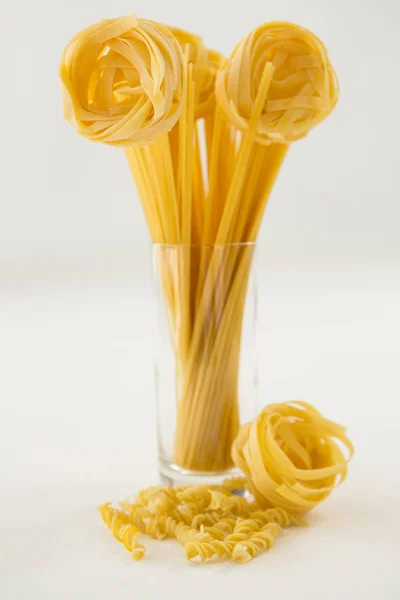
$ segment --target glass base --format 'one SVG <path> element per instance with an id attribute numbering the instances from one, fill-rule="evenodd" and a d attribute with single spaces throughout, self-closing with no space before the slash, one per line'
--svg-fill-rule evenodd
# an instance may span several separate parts
<path id="1" fill-rule="evenodd" d="M 162 482 L 166 485 L 177 487 L 185 485 L 197 485 L 202 484 L 215 485 L 219 485 L 226 479 L 236 477 L 243 477 L 243 473 L 235 467 L 224 471 L 196 471 L 187 469 L 171 463 L 168 464 L 160 462 L 159 465 L 159 471 Z"/>

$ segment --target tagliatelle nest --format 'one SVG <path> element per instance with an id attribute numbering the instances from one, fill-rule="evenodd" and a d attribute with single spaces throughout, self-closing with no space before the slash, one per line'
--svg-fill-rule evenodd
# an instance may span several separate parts
<path id="1" fill-rule="evenodd" d="M 328 116 L 338 101 L 338 84 L 325 47 L 318 37 L 305 28 L 288 23 L 278 22 L 265 24 L 255 29 L 243 40 L 237 46 L 223 68 L 218 72 L 216 93 L 218 100 L 229 120 L 242 130 L 246 132 L 266 63 L 271 63 L 273 70 L 266 102 L 257 125 L 257 141 L 266 144 L 274 142 L 289 143 L 305 136 L 315 126 Z"/>
<path id="2" fill-rule="evenodd" d="M 60 67 L 60 76 L 62 84 L 64 115 L 80 134 L 93 141 L 99 141 L 116 146 L 129 146 L 149 143 L 158 135 L 169 131 L 177 121 L 180 113 L 182 54 L 179 44 L 168 28 L 146 20 L 139 19 L 133 14 L 118 19 L 104 20 L 82 31 L 70 41 L 64 52 Z"/>
<path id="3" fill-rule="evenodd" d="M 246 424 L 241 428 L 232 448 L 232 454 L 235 464 L 248 476 L 248 485 L 261 507 L 275 506 L 283 508 L 293 515 L 308 511 L 327 498 L 334 489 L 345 480 L 347 472 L 347 465 L 353 453 L 353 446 L 345 434 L 345 428 L 326 419 L 312 406 L 302 401 L 268 405 L 264 408 L 254 422 Z"/>

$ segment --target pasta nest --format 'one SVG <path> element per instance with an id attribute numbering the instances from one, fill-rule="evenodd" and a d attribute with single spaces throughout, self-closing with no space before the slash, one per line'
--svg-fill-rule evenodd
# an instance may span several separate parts
<path id="1" fill-rule="evenodd" d="M 285 22 L 265 23 L 255 29 L 242 41 L 237 45 L 228 61 L 218 74 L 216 84 L 217 99 L 228 118 L 240 130 L 247 131 L 249 123 L 266 64 L 272 65 L 270 82 L 267 95 L 256 130 L 256 141 L 267 145 L 273 142 L 289 143 L 306 136 L 311 129 L 327 117 L 336 105 L 338 98 L 338 85 L 336 75 L 329 60 L 326 48 L 316 35 L 305 28 Z"/>
<path id="2" fill-rule="evenodd" d="M 195 118 L 199 119 L 211 114 L 215 106 L 215 82 L 218 69 L 224 64 L 226 59 L 219 52 L 206 48 L 201 37 L 181 29 L 171 27 L 171 31 L 181 46 L 183 53 L 188 52 L 188 62 L 193 64 L 193 76 L 195 83 Z"/>
<path id="3" fill-rule="evenodd" d="M 81 31 L 69 43 L 64 52 L 60 67 L 64 116 L 83 136 L 93 141 L 99 141 L 115 146 L 143 145 L 153 140 L 155 136 L 170 131 L 179 117 L 181 104 L 182 52 L 179 44 L 168 28 L 150 21 L 139 19 L 133 14 L 121 18 L 102 21 Z"/>
<path id="4" fill-rule="evenodd" d="M 343 427 L 326 419 L 309 404 L 302 402 L 290 402 L 266 406 L 254 422 L 246 424 L 241 428 L 232 448 L 232 456 L 235 463 L 248 477 L 248 486 L 259 504 L 265 508 L 270 506 L 282 508 L 290 513 L 298 514 L 308 511 L 329 496 L 333 489 L 343 482 L 347 473 L 347 464 L 353 453 L 353 447 L 346 435 Z"/>

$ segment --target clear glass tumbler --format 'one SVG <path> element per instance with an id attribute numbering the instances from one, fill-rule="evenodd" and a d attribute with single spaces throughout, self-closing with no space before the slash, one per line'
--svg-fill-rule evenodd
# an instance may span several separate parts
<path id="1" fill-rule="evenodd" d="M 254 261 L 255 243 L 238 243 L 212 246 L 155 244 L 153 250 L 157 313 L 155 357 L 157 418 L 159 453 L 159 469 L 163 481 L 171 484 L 207 482 L 218 482 L 225 477 L 236 474 L 231 456 L 231 446 L 241 424 L 255 418 L 257 407 L 257 378 L 256 323 L 257 301 Z"/>

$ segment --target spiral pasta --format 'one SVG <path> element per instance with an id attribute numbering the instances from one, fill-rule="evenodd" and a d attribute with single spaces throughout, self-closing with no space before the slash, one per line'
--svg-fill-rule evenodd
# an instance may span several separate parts
<path id="1" fill-rule="evenodd" d="M 257 504 L 250 503 L 243 497 L 231 494 L 229 495 L 222 493 L 218 491 L 211 491 L 211 501 L 209 507 L 213 510 L 219 509 L 223 511 L 238 513 L 247 513 L 248 511 L 255 510 Z"/>
<path id="2" fill-rule="evenodd" d="M 248 536 L 244 533 L 234 531 L 221 540 L 213 540 L 209 542 L 195 541 L 190 541 L 185 544 L 185 556 L 189 562 L 203 562 L 208 561 L 214 558 L 232 558 L 232 554 L 236 545 L 246 540 Z"/>
<path id="3" fill-rule="evenodd" d="M 259 553 L 265 550 L 269 550 L 274 545 L 276 537 L 278 536 L 281 530 L 280 526 L 275 523 L 269 523 L 263 527 L 262 530 L 252 534 L 248 540 L 244 540 L 235 545 L 232 554 L 232 559 L 237 562 L 244 563 L 248 562 Z"/>
<path id="4" fill-rule="evenodd" d="M 137 529 L 143 533 L 145 533 L 147 529 L 147 525 L 148 521 L 153 517 L 152 513 L 148 509 L 148 508 L 141 505 L 132 505 L 130 513 L 130 521 Z"/>
<path id="5" fill-rule="evenodd" d="M 248 477 L 248 484 L 258 503 L 264 507 L 280 507 L 293 514 L 303 513 L 311 509 L 328 497 L 332 490 L 343 482 L 347 473 L 347 465 L 353 453 L 353 447 L 346 435 L 343 427 L 322 417 L 316 409 L 304 402 L 290 402 L 270 405 L 263 409 L 256 420 L 242 427 L 232 447 L 233 460 Z M 346 457 L 341 447 L 346 448 Z"/>
<path id="6" fill-rule="evenodd" d="M 193 518 L 191 522 L 191 526 L 198 529 L 202 526 L 211 526 L 218 522 L 221 518 L 221 515 L 219 511 L 208 511 L 206 512 L 202 512 L 198 514 Z M 223 518 L 229 518 L 228 516 Z"/>
<path id="7" fill-rule="evenodd" d="M 106 503 L 100 510 L 102 518 L 104 522 L 118 541 L 122 541 L 124 533 L 126 526 L 130 524 L 129 516 L 117 507 L 113 507 L 111 503 Z"/>
<path id="8" fill-rule="evenodd" d="M 236 519 L 227 517 L 219 520 L 210 526 L 202 526 L 202 530 L 209 535 L 212 540 L 218 540 L 220 541 L 224 539 L 234 531 L 236 523 Z"/>
<path id="9" fill-rule="evenodd" d="M 103 520 L 116 539 L 124 544 L 125 548 L 130 552 L 133 560 L 141 560 L 147 551 L 144 546 L 136 542 L 136 539 L 140 532 L 135 526 L 131 524 L 129 515 L 118 506 L 114 507 L 110 503 L 106 503 L 99 509 Z"/>
<path id="10" fill-rule="evenodd" d="M 211 542 L 205 542 L 191 541 L 185 544 L 185 553 L 186 559 L 190 562 L 196 562 L 198 561 L 203 562 L 208 561 L 214 558 L 231 558 L 235 545 L 233 542 L 215 540 Z"/>
<path id="11" fill-rule="evenodd" d="M 134 559 L 139 560 L 145 555 L 145 548 L 135 540 L 140 533 L 158 540 L 174 538 L 186 548 L 185 553 L 196 555 L 195 548 L 202 548 L 201 544 L 206 544 L 207 555 L 211 553 L 218 557 L 231 556 L 235 543 L 247 538 L 240 532 L 234 532 L 239 518 L 250 514 L 255 504 L 230 493 L 231 490 L 244 485 L 243 477 L 224 481 L 220 486 L 210 486 L 202 485 L 179 488 L 160 486 L 153 486 L 139 492 L 136 498 L 129 498 L 116 504 L 106 503 L 100 510 L 103 519 L 117 540 L 123 543 Z M 199 555 L 205 557 L 204 548 L 199 551 Z M 225 551 L 220 542 L 226 542 Z"/>
<path id="12" fill-rule="evenodd" d="M 237 562 L 247 562 L 252 559 L 255 555 L 265 549 L 269 549 L 273 544 L 281 528 L 277 523 L 268 523 L 261 528 L 257 525 L 255 528 L 247 526 L 243 526 L 244 519 L 234 528 L 234 531 L 221 540 L 214 540 L 207 542 L 192 540 L 185 544 L 185 556 L 189 562 L 206 562 L 216 558 L 220 559 L 225 558 L 233 559 Z"/>
<path id="13" fill-rule="evenodd" d="M 265 68 L 270 64 L 269 84 L 267 98 L 257 125 L 257 141 L 263 144 L 269 144 L 273 142 L 289 143 L 306 136 L 309 131 L 328 116 L 338 101 L 338 89 L 337 78 L 329 60 L 325 46 L 312 32 L 300 26 L 283 22 L 275 22 L 262 25 L 253 30 L 244 40 L 237 45 L 230 58 L 217 74 L 216 89 L 217 99 L 230 121 L 241 130 L 246 131 L 252 114 L 255 101 Z"/>
<path id="14" fill-rule="evenodd" d="M 60 67 L 60 76 L 62 84 L 62 96 L 65 118 L 86 138 L 115 146 L 131 146 L 135 144 L 145 144 L 153 140 L 157 135 L 170 131 L 175 124 L 180 113 L 182 54 L 179 44 L 169 29 L 153 22 L 137 18 L 135 14 L 115 19 L 104 20 L 81 31 L 69 43 L 64 52 Z"/>
<path id="15" fill-rule="evenodd" d="M 159 485 L 157 486 L 150 486 L 150 487 L 140 491 L 133 503 L 142 505 L 146 506 L 152 497 L 158 493 L 164 491 L 164 486 Z M 129 504 L 129 498 L 125 501 Z"/>
<path id="16" fill-rule="evenodd" d="M 117 504 L 105 503 L 100 510 L 102 518 L 117 540 L 121 542 L 130 553 L 133 559 L 140 560 L 146 552 L 145 547 L 137 542 L 137 538 L 141 532 L 158 540 L 174 537 L 184 548 L 185 556 L 189 562 L 207 562 L 213 559 L 231 559 L 237 562 L 246 562 L 265 549 L 271 547 L 281 527 L 286 527 L 293 523 L 292 518 L 281 508 L 254 511 L 256 504 L 227 491 L 245 483 L 243 479 L 226 480 L 221 486 L 189 486 L 185 488 L 169 488 L 161 486 L 154 486 L 140 492 L 135 501 L 131 502 L 126 500 Z M 198 512 L 188 524 L 188 516 L 196 507 L 206 512 Z"/>
<path id="17" fill-rule="evenodd" d="M 147 506 L 151 513 L 156 514 L 164 514 L 171 511 L 175 511 L 177 506 L 177 499 L 168 494 L 164 491 L 159 491 L 152 495 L 149 499 Z"/>
<path id="18" fill-rule="evenodd" d="M 251 513 L 248 518 L 239 517 L 236 522 L 233 533 L 247 536 L 249 538 L 253 535 L 263 530 L 267 525 L 274 524 L 278 525 L 281 528 L 286 528 L 292 525 L 305 525 L 305 522 L 298 519 L 294 518 L 281 508 L 275 508 Z"/>
<path id="19" fill-rule="evenodd" d="M 124 532 L 123 543 L 125 547 L 131 554 L 132 560 L 141 560 L 144 556 L 146 552 L 146 548 L 141 544 L 135 541 L 140 533 L 135 527 L 131 525 L 126 528 Z"/>

